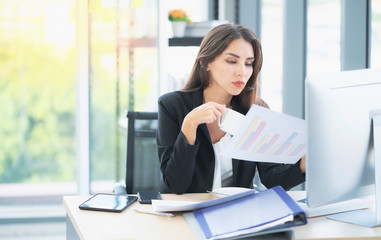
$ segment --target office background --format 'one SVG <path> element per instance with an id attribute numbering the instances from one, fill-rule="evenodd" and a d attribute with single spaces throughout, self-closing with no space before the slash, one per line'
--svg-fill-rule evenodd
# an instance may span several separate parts
<path id="1" fill-rule="evenodd" d="M 40 234 L 60 239 L 64 236 L 64 212 L 61 202 L 62 195 L 87 194 L 112 191 L 114 184 L 123 181 L 125 174 L 126 138 L 126 110 L 155 111 L 157 97 L 163 93 L 181 88 L 186 80 L 198 49 L 197 45 L 179 46 L 170 45 L 168 40 L 172 38 L 171 25 L 167 18 L 169 9 L 181 8 L 185 10 L 194 22 L 217 20 L 224 20 L 245 25 L 256 32 L 263 45 L 264 63 L 260 77 L 260 95 L 274 110 L 304 118 L 304 80 L 307 75 L 362 68 L 381 68 L 381 0 L 375 0 L 220 0 L 198 1 L 154 0 L 92 0 L 86 1 L 64 0 L 18 1 L 0 0 L 0 232 L 0 239 L 43 239 Z M 40 231 L 28 231 L 26 227 L 46 222 L 57 225 Z"/>

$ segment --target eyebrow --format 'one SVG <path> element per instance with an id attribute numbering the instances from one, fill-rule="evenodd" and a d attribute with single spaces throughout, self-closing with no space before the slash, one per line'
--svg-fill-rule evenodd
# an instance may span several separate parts
<path id="1" fill-rule="evenodd" d="M 241 57 L 233 53 L 227 53 L 225 54 L 230 55 L 237 58 L 239 58 Z M 254 60 L 254 57 L 250 57 L 245 60 Z"/>

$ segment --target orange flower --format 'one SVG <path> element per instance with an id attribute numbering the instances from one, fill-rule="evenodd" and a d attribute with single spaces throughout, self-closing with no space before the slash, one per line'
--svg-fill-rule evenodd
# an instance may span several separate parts
<path id="1" fill-rule="evenodd" d="M 188 22 L 192 22 L 191 21 L 184 10 L 180 9 L 173 9 L 175 10 L 170 10 L 168 14 L 168 19 L 171 21 L 184 21 L 190 23 Z"/>

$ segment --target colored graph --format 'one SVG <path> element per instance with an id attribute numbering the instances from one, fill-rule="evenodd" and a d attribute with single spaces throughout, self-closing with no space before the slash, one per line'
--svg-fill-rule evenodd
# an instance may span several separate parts
<path id="1" fill-rule="evenodd" d="M 298 136 L 298 132 L 293 132 L 283 143 L 277 144 L 278 139 L 280 138 L 280 134 L 276 133 L 270 138 L 268 134 L 260 138 L 261 135 L 265 130 L 267 123 L 261 120 L 260 116 L 256 116 L 245 133 L 244 135 L 236 145 L 236 148 L 244 151 L 249 150 L 256 153 L 266 153 L 268 150 L 270 155 L 279 155 L 284 154 L 287 156 L 294 156 L 304 149 L 305 144 L 293 145 L 292 140 Z"/>
<path id="2" fill-rule="evenodd" d="M 290 163 L 294 163 L 301 157 L 304 155 L 306 145 L 305 140 L 305 123 L 303 119 L 295 118 L 291 116 L 275 112 L 268 109 L 253 105 L 252 107 L 246 116 L 242 125 L 232 139 L 231 144 L 225 152 L 227 157 L 229 156 L 240 159 L 256 161 Z"/>

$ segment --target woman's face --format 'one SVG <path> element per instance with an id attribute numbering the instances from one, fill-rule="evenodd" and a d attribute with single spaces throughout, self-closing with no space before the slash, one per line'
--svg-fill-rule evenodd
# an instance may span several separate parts
<path id="1" fill-rule="evenodd" d="M 221 54 L 208 64 L 207 68 L 209 72 L 210 78 L 210 84 L 209 88 L 214 88 L 217 90 L 222 90 L 231 95 L 239 95 L 244 88 L 248 80 L 251 76 L 253 72 L 254 53 L 252 45 L 248 42 L 241 38 L 233 41 L 231 43 Z"/>

